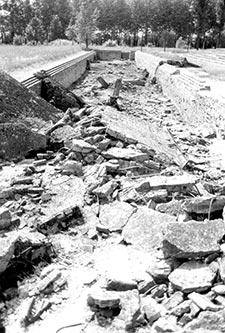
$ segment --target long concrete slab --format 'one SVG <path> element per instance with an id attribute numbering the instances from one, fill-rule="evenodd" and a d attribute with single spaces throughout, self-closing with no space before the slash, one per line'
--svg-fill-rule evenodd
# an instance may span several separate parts
<path id="1" fill-rule="evenodd" d="M 218 85 L 213 81 L 206 77 L 202 77 L 200 68 L 198 76 L 198 69 L 179 68 L 166 64 L 159 65 L 162 59 L 154 55 L 138 51 L 135 53 L 135 58 L 137 66 L 142 69 L 147 69 L 151 78 L 155 77 L 157 81 L 162 87 L 163 91 L 173 102 L 181 112 L 183 112 L 184 117 L 190 122 L 200 123 L 209 121 L 213 121 L 218 124 L 225 120 L 225 89 L 221 89 L 218 92 Z M 225 88 L 225 83 L 221 82 L 219 83 Z"/>
<path id="2" fill-rule="evenodd" d="M 75 54 L 73 58 L 69 61 L 63 62 L 52 68 L 43 68 L 49 75 L 58 81 L 66 87 L 69 87 L 73 83 L 79 79 L 86 70 L 88 61 L 93 61 L 95 56 L 95 51 L 82 51 L 76 54 Z M 33 75 L 25 80 L 21 81 L 23 85 L 35 92 L 39 95 L 41 95 L 41 81 Z"/>

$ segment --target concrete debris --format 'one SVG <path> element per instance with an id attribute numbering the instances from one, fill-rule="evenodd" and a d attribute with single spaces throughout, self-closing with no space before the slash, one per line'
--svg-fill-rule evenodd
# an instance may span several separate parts
<path id="1" fill-rule="evenodd" d="M 3 207 L 0 207 L 0 230 L 3 229 L 7 229 L 11 224 L 12 219 L 11 214 L 9 210 Z"/>
<path id="2" fill-rule="evenodd" d="M 183 208 L 187 213 L 191 214 L 195 213 L 196 214 L 202 214 L 209 215 L 214 212 L 223 211 L 223 209 L 225 205 L 225 196 L 208 196 L 207 198 L 205 197 L 198 197 L 191 199 L 186 199 L 184 203 Z"/>
<path id="3" fill-rule="evenodd" d="M 166 226 L 166 230 L 164 234 L 163 245 L 163 250 L 166 257 L 187 258 L 199 258 L 220 251 L 219 243 L 222 239 L 224 235 L 225 231 L 224 223 L 222 219 L 208 221 L 207 219 L 203 222 L 191 221 L 175 223 L 168 223 Z"/>
<path id="4" fill-rule="evenodd" d="M 109 204 L 101 205 L 100 208 L 99 220 L 102 225 L 109 229 L 110 232 L 117 231 L 122 231 L 124 226 L 126 225 L 129 219 L 136 209 L 132 206 L 127 203 L 122 202 L 118 202 L 114 202 Z"/>
<path id="5" fill-rule="evenodd" d="M 194 292 L 190 294 L 189 293 L 188 298 L 195 303 L 198 307 L 204 311 L 208 311 L 206 310 L 213 311 L 218 311 L 222 309 L 221 306 L 216 305 L 214 304 L 205 296 L 195 292 Z"/>
<path id="6" fill-rule="evenodd" d="M 166 229 L 166 225 L 170 222 L 176 222 L 175 217 L 157 212 L 151 209 L 144 207 L 140 207 L 131 217 L 126 225 L 123 229 L 122 235 L 126 243 L 134 245 L 139 246 L 149 251 L 153 251 L 162 248 L 162 244 L 164 237 L 164 233 Z"/>
<path id="7" fill-rule="evenodd" d="M 188 124 L 182 114 L 160 90 L 159 85 L 151 85 L 147 78 L 148 72 L 140 73 L 129 60 L 93 63 L 88 76 L 76 84 L 73 92 L 65 89 L 49 78 L 39 76 L 48 86 L 48 99 L 65 110 L 65 114 L 5 76 L 5 81 L 16 93 L 19 110 L 12 95 L 2 88 L 4 95 L 0 94 L 1 123 L 0 132 L 0 316 L 11 329 L 8 333 L 24 331 L 21 327 L 14 327 L 20 313 L 28 332 L 32 331 L 32 323 L 41 318 L 38 324 L 39 330 L 45 331 L 49 322 L 53 331 L 59 330 L 65 314 L 66 327 L 73 321 L 74 312 L 85 333 L 104 332 L 120 333 L 130 331 L 139 333 L 174 332 L 191 333 L 215 332 L 224 330 L 225 282 L 224 208 L 225 204 L 224 169 L 211 154 L 211 148 L 218 126 L 204 126 L 200 129 L 194 124 Z M 27 301 L 26 312 L 20 311 Z M 8 100 L 11 106 L 7 109 Z M 106 106 L 107 102 L 114 106 Z"/>
<path id="8" fill-rule="evenodd" d="M 90 307 L 98 307 L 103 309 L 106 308 L 116 308 L 120 307 L 120 299 L 119 295 L 115 293 L 109 292 L 102 290 L 95 290 L 93 289 L 91 293 L 88 296 L 87 302 Z"/>
<path id="9" fill-rule="evenodd" d="M 183 264 L 174 270 L 169 276 L 169 280 L 172 284 L 173 288 L 179 290 L 183 291 L 185 293 L 190 293 L 193 291 L 199 291 L 199 292 L 208 290 L 212 285 L 217 273 L 211 270 L 210 266 L 206 265 L 206 264 L 195 261 L 190 261 Z"/>
<path id="10" fill-rule="evenodd" d="M 177 306 L 181 303 L 183 302 L 184 297 L 182 292 L 180 291 L 178 291 L 173 294 L 167 299 L 165 299 L 162 303 L 162 304 L 168 311 L 171 310 Z"/>
<path id="11" fill-rule="evenodd" d="M 158 319 L 162 316 L 166 314 L 166 309 L 154 299 L 150 296 L 148 296 L 142 299 L 142 309 L 150 325 L 151 325 Z"/>

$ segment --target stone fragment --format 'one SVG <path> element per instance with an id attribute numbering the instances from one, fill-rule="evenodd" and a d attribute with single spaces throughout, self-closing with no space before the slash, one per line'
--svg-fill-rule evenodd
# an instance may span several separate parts
<path id="1" fill-rule="evenodd" d="M 156 211 L 163 213 L 169 214 L 175 216 L 177 216 L 185 211 L 183 210 L 182 205 L 182 201 L 176 200 L 172 200 L 166 203 L 162 203 L 157 205 L 156 207 Z"/>
<path id="2" fill-rule="evenodd" d="M 214 312 L 210 311 L 201 311 L 197 318 L 190 322 L 185 328 L 184 333 L 187 333 L 194 332 L 199 329 L 202 329 L 203 331 L 202 333 L 207 331 L 208 329 L 211 333 L 214 329 L 215 331 L 219 330 L 221 332 L 225 331 L 224 330 L 224 326 L 225 310 L 221 310 L 221 311 Z"/>
<path id="3" fill-rule="evenodd" d="M 138 327 L 138 320 L 140 320 L 141 314 L 141 309 L 140 298 L 137 290 L 133 290 L 122 293 L 120 293 L 121 306 L 121 310 L 118 319 L 123 321 L 125 325 L 125 330 L 128 331 L 134 329 L 137 325 Z"/>
<path id="4" fill-rule="evenodd" d="M 109 199 L 109 198 L 117 187 L 118 187 L 118 183 L 116 181 L 112 180 L 110 181 L 99 187 L 98 187 L 94 190 L 91 192 L 97 195 L 101 198 L 105 199 Z"/>
<path id="5" fill-rule="evenodd" d="M 206 310 L 213 311 L 217 311 L 221 310 L 221 307 L 217 305 L 216 305 L 209 300 L 206 296 L 195 292 L 192 292 L 192 293 L 188 295 L 188 298 L 195 303 L 198 307 L 204 311 L 208 311 Z"/>
<path id="6" fill-rule="evenodd" d="M 225 284 L 225 256 L 223 255 L 219 260 L 219 274 L 221 279 Z"/>
<path id="7" fill-rule="evenodd" d="M 102 153 L 103 157 L 104 157 L 107 159 L 120 159 L 131 160 L 139 162 L 142 162 L 148 160 L 149 158 L 148 154 L 140 152 L 137 151 L 133 149 L 123 148 L 122 148 L 115 147 L 111 148 L 105 152 Z"/>
<path id="8" fill-rule="evenodd" d="M 220 295 L 215 298 L 215 303 L 222 306 L 224 309 L 225 307 L 225 297 L 224 296 L 220 296 Z"/>
<path id="9" fill-rule="evenodd" d="M 124 142 L 131 143 L 138 143 L 144 146 L 146 146 L 147 150 L 152 150 L 153 156 L 157 153 L 166 157 L 162 160 L 164 164 L 174 164 L 174 162 L 182 167 L 186 164 L 186 160 L 175 147 L 171 148 L 169 145 L 171 142 L 171 137 L 167 132 L 156 126 L 150 125 L 147 121 L 122 113 L 111 107 L 106 107 L 101 114 L 101 123 L 107 127 L 106 132 L 111 136 Z"/>
<path id="10" fill-rule="evenodd" d="M 136 245 L 150 251 L 162 248 L 162 242 L 164 237 L 163 234 L 165 231 L 166 224 L 170 222 L 176 222 L 175 217 L 160 213 L 153 210 L 145 207 L 141 207 L 133 214 L 126 225 L 123 230 L 122 235 L 126 243 Z"/>
<path id="11" fill-rule="evenodd" d="M 204 291 L 210 288 L 216 276 L 216 272 L 213 272 L 208 265 L 195 261 L 190 261 L 183 264 L 174 270 L 169 276 L 169 280 L 172 284 L 174 288 L 182 291 L 185 293 L 190 293 L 194 291 L 200 291 L 198 292 Z"/>
<path id="12" fill-rule="evenodd" d="M 109 146 L 111 142 L 111 140 L 109 139 L 105 139 L 103 140 L 97 144 L 97 150 L 98 148 L 101 152 L 102 151 L 106 150 Z"/>
<path id="13" fill-rule="evenodd" d="M 187 213 L 192 214 L 190 213 L 203 214 L 208 214 L 210 210 L 211 213 L 218 211 L 222 211 L 225 205 L 225 196 L 209 196 L 207 197 L 197 197 L 190 199 L 186 199 L 183 204 L 183 208 Z"/>
<path id="14" fill-rule="evenodd" d="M 12 219 L 10 211 L 6 208 L 4 207 L 0 207 L 0 230 L 3 229 L 7 229 L 11 224 Z"/>
<path id="15" fill-rule="evenodd" d="M 225 285 L 216 285 L 214 286 L 213 286 L 211 290 L 217 294 L 218 295 L 225 295 Z"/>
<path id="16" fill-rule="evenodd" d="M 172 270 L 172 260 L 170 259 L 165 259 L 162 251 L 157 251 L 151 258 L 150 263 L 147 269 L 147 271 L 154 279 L 157 283 L 159 283 L 167 281 L 168 277 Z"/>
<path id="17" fill-rule="evenodd" d="M 88 296 L 87 302 L 90 307 L 94 307 L 97 306 L 100 308 L 116 308 L 120 306 L 120 298 L 121 300 L 120 294 L 113 292 L 106 291 L 102 289 L 94 289 L 93 287 L 93 289 L 89 295 Z"/>
<path id="18" fill-rule="evenodd" d="M 165 299 L 167 291 L 168 291 L 167 285 L 165 284 L 159 284 L 161 285 L 156 285 L 152 288 L 151 293 L 150 293 L 153 298 L 159 301 L 161 301 Z"/>
<path id="19" fill-rule="evenodd" d="M 192 189 L 195 184 L 197 181 L 196 177 L 186 174 L 185 175 L 171 176 L 154 176 L 149 178 L 150 188 L 155 190 L 158 189 L 165 189 L 169 192 L 177 192 L 184 191 Z"/>
<path id="20" fill-rule="evenodd" d="M 184 301 L 172 309 L 171 310 L 170 312 L 171 314 L 177 316 L 175 317 L 180 317 L 185 313 L 189 313 L 191 309 L 190 308 L 191 300 L 188 300 Z"/>
<path id="21" fill-rule="evenodd" d="M 82 166 L 82 164 L 78 162 L 70 160 L 66 161 L 62 168 L 62 174 L 67 175 L 74 175 L 79 177 L 83 175 Z"/>
<path id="22" fill-rule="evenodd" d="M 0 240 L 0 274 L 5 271 L 9 263 L 11 258 L 13 257 L 15 248 L 15 244 L 19 237 L 16 233 L 12 232 L 8 232 L 6 237 L 1 237 Z"/>
<path id="23" fill-rule="evenodd" d="M 26 177 L 22 178 L 17 178 L 12 180 L 11 185 L 15 185 L 28 184 L 28 185 L 33 183 L 33 178 L 31 177 Z"/>
<path id="24" fill-rule="evenodd" d="M 154 322 L 162 316 L 166 314 L 166 309 L 154 299 L 150 296 L 149 296 L 142 298 L 142 309 L 150 325 L 154 324 L 152 323 Z"/>
<path id="25" fill-rule="evenodd" d="M 134 207 L 127 203 L 116 201 L 114 202 L 109 204 L 101 205 L 100 208 L 100 212 L 99 216 L 100 222 L 103 226 L 107 227 L 111 232 L 116 231 L 121 231 L 123 228 L 127 223 L 129 219 L 135 210 L 135 207 Z"/>
<path id="26" fill-rule="evenodd" d="M 144 273 L 141 281 L 139 281 L 138 286 L 138 290 L 140 294 L 143 294 L 150 290 L 155 284 L 155 282 L 151 275 L 150 275 L 146 273 L 144 276 Z"/>
<path id="27" fill-rule="evenodd" d="M 97 248 L 95 252 L 95 266 L 98 271 L 109 280 L 124 281 L 136 281 L 137 285 L 140 282 L 148 280 L 149 276 L 146 272 L 151 255 L 147 252 L 142 250 L 142 249 L 131 246 L 119 245 L 111 245 L 106 248 L 97 250 Z"/>
<path id="28" fill-rule="evenodd" d="M 73 150 L 71 151 L 78 152 L 83 154 L 87 154 L 92 152 L 96 150 L 96 147 L 92 145 L 91 145 L 83 140 L 79 139 L 73 139 L 71 145 L 71 147 L 69 147 Z"/>
<path id="29" fill-rule="evenodd" d="M 177 318 L 174 316 L 169 315 L 169 316 L 162 317 L 157 320 L 152 326 L 152 328 L 151 332 L 154 333 L 181 333 L 182 331 L 182 330 L 177 324 Z"/>
<path id="30" fill-rule="evenodd" d="M 124 278 L 124 280 L 115 278 L 109 279 L 107 281 L 107 290 L 122 291 L 126 291 L 134 289 L 137 289 L 137 283 L 135 280 L 129 279 L 129 277 L 126 278 L 128 279 Z"/>
<path id="31" fill-rule="evenodd" d="M 44 276 L 41 277 L 40 281 L 39 281 L 34 289 L 30 294 L 30 296 L 36 295 L 43 292 L 44 294 L 46 291 L 46 290 L 50 285 L 53 286 L 54 282 L 62 277 L 62 272 L 57 269 L 50 271 L 48 275 Z"/>
<path id="32" fill-rule="evenodd" d="M 181 303 L 183 302 L 184 298 L 184 296 L 182 292 L 181 291 L 177 291 L 168 298 L 163 301 L 162 304 L 167 310 L 171 310 L 177 306 Z"/>
<path id="33" fill-rule="evenodd" d="M 205 256 L 215 252 L 219 252 L 220 248 L 218 243 L 222 238 L 225 233 L 225 225 L 223 221 L 219 219 L 210 221 L 206 220 L 204 222 L 190 221 L 179 223 L 171 223 L 167 224 L 167 230 L 166 230 L 163 242 L 163 250 L 166 257 L 187 258 L 193 258 Z"/>

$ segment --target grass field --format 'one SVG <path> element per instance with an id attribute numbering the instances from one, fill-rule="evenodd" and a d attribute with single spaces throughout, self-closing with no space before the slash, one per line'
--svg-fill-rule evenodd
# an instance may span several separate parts
<path id="1" fill-rule="evenodd" d="M 17 70 L 21 70 L 26 67 L 33 66 L 42 65 L 52 61 L 58 60 L 74 54 L 81 51 L 81 47 L 77 44 L 72 45 L 71 43 L 61 43 L 57 43 L 53 45 L 47 45 L 29 46 L 25 45 L 21 46 L 5 45 L 4 44 L 0 45 L 0 69 L 8 73 L 13 72 Z"/>

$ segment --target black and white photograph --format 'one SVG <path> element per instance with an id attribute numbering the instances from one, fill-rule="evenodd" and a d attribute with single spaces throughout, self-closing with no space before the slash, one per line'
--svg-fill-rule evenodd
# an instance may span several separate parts
<path id="1" fill-rule="evenodd" d="M 225 0 L 0 0 L 0 333 L 225 333 Z"/>

